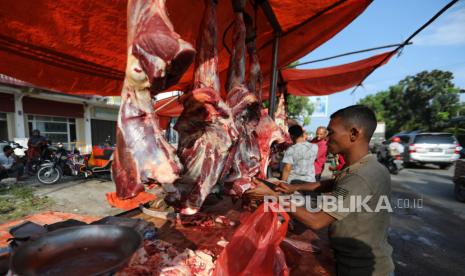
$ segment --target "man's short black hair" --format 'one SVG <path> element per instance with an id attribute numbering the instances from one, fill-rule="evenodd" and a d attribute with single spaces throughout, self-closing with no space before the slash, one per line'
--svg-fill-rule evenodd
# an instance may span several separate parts
<path id="1" fill-rule="evenodd" d="M 304 134 L 304 132 L 303 128 L 299 125 L 294 125 L 290 127 L 289 127 L 288 131 L 291 137 L 291 139 L 295 142 L 296 139 L 300 137 Z"/>
<path id="2" fill-rule="evenodd" d="M 362 105 L 353 105 L 348 107 L 341 109 L 332 114 L 330 118 L 332 119 L 336 118 L 340 118 L 347 124 L 354 125 L 364 130 L 366 140 L 369 141 L 371 138 L 377 126 L 377 122 L 375 114 L 371 109 L 366 106 Z"/>
<path id="3" fill-rule="evenodd" d="M 7 152 L 7 151 L 12 149 L 13 148 L 9 145 L 5 145 L 3 148 L 3 152 Z"/>

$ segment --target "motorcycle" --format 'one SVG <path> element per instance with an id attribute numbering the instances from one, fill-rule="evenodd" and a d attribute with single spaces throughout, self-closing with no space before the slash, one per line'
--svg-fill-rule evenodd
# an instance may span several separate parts
<path id="1" fill-rule="evenodd" d="M 40 143 L 40 145 L 36 148 L 38 148 L 38 152 L 36 154 L 29 152 L 26 151 L 28 156 L 33 156 L 28 165 L 28 169 L 29 173 L 36 174 L 37 172 L 44 163 L 47 163 L 51 161 L 54 156 L 57 149 L 56 147 L 51 146 L 51 142 L 49 140 L 45 140 Z M 33 153 L 35 151 L 31 149 Z"/>
<path id="2" fill-rule="evenodd" d="M 76 150 L 71 153 L 64 149 L 62 145 L 59 144 L 52 159 L 42 164 L 37 173 L 37 178 L 40 183 L 48 185 L 56 183 L 65 175 L 77 176 L 81 176 L 87 179 L 92 176 L 97 176 L 101 174 L 106 174 L 110 175 L 110 171 L 112 160 L 108 160 L 102 167 L 89 167 L 87 157 L 80 154 L 80 152 Z"/>
<path id="3" fill-rule="evenodd" d="M 400 154 L 396 155 L 392 155 L 387 147 L 380 147 L 377 152 L 378 161 L 386 167 L 391 174 L 396 175 L 400 172 L 399 171 L 403 168 L 403 162 L 402 157 Z"/>
<path id="4" fill-rule="evenodd" d="M 53 184 L 57 182 L 62 178 L 64 169 L 67 165 L 68 156 L 68 152 L 62 147 L 54 147 L 50 146 L 49 149 L 51 151 L 50 160 L 43 160 L 38 166 L 36 175 L 39 182 L 43 184 Z"/>

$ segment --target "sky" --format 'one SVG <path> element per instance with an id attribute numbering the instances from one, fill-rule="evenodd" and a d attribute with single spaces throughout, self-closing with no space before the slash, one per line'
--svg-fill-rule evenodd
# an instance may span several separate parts
<path id="1" fill-rule="evenodd" d="M 328 103 L 328 115 L 342 108 L 356 103 L 365 96 L 384 90 L 397 83 L 408 75 L 414 75 L 422 71 L 437 69 L 451 71 L 454 75 L 454 84 L 465 90 L 465 0 L 461 0 L 413 39 L 413 44 L 404 48 L 400 56 L 394 56 L 387 64 L 373 72 L 356 91 L 352 94 L 353 88 L 329 96 Z M 391 44 L 401 43 L 439 11 L 450 0 L 374 0 L 372 4 L 357 18 L 343 30 L 330 40 L 300 60 L 302 62 L 328 57 L 343 53 Z M 347 63 L 369 57 L 388 50 L 376 51 L 339 58 L 328 61 L 315 63 L 298 67 L 302 69 L 319 68 Z M 329 117 L 312 118 L 310 126 L 306 127 L 308 131 L 313 131 L 320 125 L 326 126 L 329 122 Z M 461 100 L 465 101 L 465 95 L 461 95 Z"/>

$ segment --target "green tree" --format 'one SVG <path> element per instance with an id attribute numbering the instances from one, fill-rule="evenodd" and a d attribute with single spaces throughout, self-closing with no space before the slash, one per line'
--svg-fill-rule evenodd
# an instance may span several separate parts
<path id="1" fill-rule="evenodd" d="M 421 72 L 414 76 L 408 76 L 402 80 L 396 85 L 391 86 L 387 91 L 382 91 L 374 95 L 368 96 L 359 101 L 359 104 L 363 104 L 372 108 L 376 112 L 377 120 L 386 122 L 386 135 L 388 137 L 400 131 L 418 130 L 433 131 L 443 131 L 448 125 L 448 121 L 452 118 L 459 115 L 465 111 L 464 107 L 460 102 L 459 97 L 460 89 L 453 84 L 453 73 L 446 71 L 434 70 L 430 72 L 426 71 Z"/>
<path id="2" fill-rule="evenodd" d="M 314 110 L 313 104 L 309 101 L 308 97 L 289 95 L 288 94 L 286 98 L 287 114 L 288 118 L 297 120 L 301 122 L 303 126 L 309 125 L 311 121 L 311 116 Z M 264 101 L 263 104 L 265 108 L 269 108 L 269 101 Z M 277 103 L 278 105 L 278 98 Z"/>
<path id="3" fill-rule="evenodd" d="M 313 104 L 309 101 L 308 97 L 289 95 L 287 95 L 286 101 L 287 105 L 288 117 L 294 119 L 301 121 L 304 126 L 309 125 L 311 120 L 311 116 L 314 110 Z"/>

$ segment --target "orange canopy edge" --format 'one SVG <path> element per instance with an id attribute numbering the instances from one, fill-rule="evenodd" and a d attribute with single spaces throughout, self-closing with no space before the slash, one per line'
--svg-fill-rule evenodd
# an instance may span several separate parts
<path id="1" fill-rule="evenodd" d="M 38 0 L 0 1 L 0 73 L 54 91 L 72 94 L 90 94 L 106 96 L 120 95 L 126 62 L 126 10 L 127 2 L 123 0 L 88 1 L 84 0 L 66 1 Z M 304 0 L 300 1 L 286 0 L 268 0 L 283 30 L 280 40 L 278 67 L 282 67 L 304 56 L 334 36 L 365 10 L 372 0 Z M 202 1 L 180 0 L 167 0 L 168 13 L 175 29 L 181 37 L 195 46 L 204 6 Z M 260 7 L 255 12 L 250 0 L 245 10 L 251 15 L 256 17 L 258 37 L 257 42 L 262 70 L 265 78 L 269 78 L 271 69 L 273 30 Z M 219 39 L 218 44 L 220 77 L 223 83 L 229 63 L 229 55 L 223 44 L 222 39 L 227 26 L 234 20 L 230 1 L 220 0 L 217 8 Z M 193 64 L 177 85 L 168 89 L 175 90 L 188 91 L 193 81 Z M 231 48 L 231 30 L 225 36 L 226 45 Z"/>

